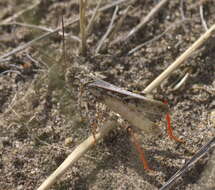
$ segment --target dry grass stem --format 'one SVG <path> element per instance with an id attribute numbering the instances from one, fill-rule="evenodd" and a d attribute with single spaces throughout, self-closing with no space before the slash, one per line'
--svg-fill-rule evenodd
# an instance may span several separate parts
<path id="1" fill-rule="evenodd" d="M 117 22 L 115 25 L 115 27 L 112 31 L 109 37 L 109 42 L 111 42 L 114 37 L 114 36 L 120 28 L 122 26 L 123 22 L 125 19 L 129 10 L 131 7 L 132 6 L 128 6 L 121 17 Z M 113 43 L 114 45 L 114 42 Z"/>
<path id="2" fill-rule="evenodd" d="M 189 77 L 190 75 L 190 74 L 188 71 L 183 77 L 178 83 L 178 85 L 177 83 L 173 89 L 173 91 L 179 90 L 185 83 Z"/>
<path id="3" fill-rule="evenodd" d="M 183 20 L 186 18 L 184 12 L 184 0 L 181 0 L 180 3 L 180 11 L 182 19 Z"/>
<path id="4" fill-rule="evenodd" d="M 8 23 L 3 23 L 5 24 L 0 23 L 0 26 L 12 25 L 23 26 L 23 27 L 27 27 L 40 30 L 48 32 L 54 31 L 53 30 L 47 27 L 43 26 L 30 24 L 18 22 L 10 22 Z"/>
<path id="5" fill-rule="evenodd" d="M 42 35 L 24 44 L 20 46 L 19 46 L 11 51 L 2 55 L 1 57 L 0 55 L 0 62 L 6 58 L 15 54 L 21 51 L 22 51 L 27 48 L 31 46 L 35 43 L 45 38 L 46 38 L 54 33 L 59 31 L 61 28 L 60 29 L 56 29 L 55 32 L 49 32 Z"/>
<path id="6" fill-rule="evenodd" d="M 57 28 L 50 32 L 48 32 L 28 42 L 27 43 L 17 47 L 11 51 L 0 56 L 0 62 L 2 62 L 2 60 L 19 52 L 24 50 L 25 49 L 31 46 L 35 43 L 52 35 L 55 33 L 56 33 L 62 30 L 61 26 Z M 117 5 L 124 3 L 125 2 L 129 0 L 120 0 L 108 5 L 106 5 L 104 6 L 99 9 L 100 12 L 107 10 Z M 78 22 L 79 20 L 79 18 L 75 18 L 77 19 L 70 20 L 65 24 L 65 28 L 74 24 Z M 88 16 L 92 14 L 93 13 L 90 13 L 86 15 Z"/>
<path id="7" fill-rule="evenodd" d="M 89 137 L 77 147 L 75 149 L 66 159 L 51 175 L 47 178 L 37 190 L 46 190 L 50 188 L 66 171 L 70 166 L 82 156 L 94 145 L 95 145 L 95 140 L 92 134 L 90 137 Z M 96 141 L 98 141 L 106 135 L 107 135 L 109 131 L 115 127 L 116 123 L 112 121 L 107 121 L 104 125 L 100 132 L 95 135 L 96 139 Z"/>
<path id="8" fill-rule="evenodd" d="M 102 0 L 98 0 L 96 7 L 90 20 L 88 25 L 87 26 L 86 32 L 86 36 L 89 36 L 91 33 L 93 25 L 99 12 L 99 10 Z"/>
<path id="9" fill-rule="evenodd" d="M 39 5 L 40 4 L 40 0 L 36 1 L 36 3 L 17 13 L 8 18 L 7 18 L 0 23 L 1 24 L 5 24 L 10 22 L 14 20 L 25 13 L 33 9 Z"/>
<path id="10" fill-rule="evenodd" d="M 128 34 L 124 40 L 126 40 L 132 36 L 147 24 L 161 9 L 168 1 L 169 0 L 161 0 L 149 13 L 148 15 L 141 20 L 139 24 L 132 29 Z"/>
<path id="11" fill-rule="evenodd" d="M 181 0 L 180 3 L 180 11 L 182 20 L 185 20 L 186 18 L 184 11 L 184 0 Z M 183 25 L 183 28 L 186 33 L 190 32 L 187 30 L 185 25 Z"/>
<path id="12" fill-rule="evenodd" d="M 28 59 L 35 64 L 40 65 L 40 62 L 33 58 L 30 54 L 26 54 L 26 58 Z"/>
<path id="13" fill-rule="evenodd" d="M 113 24 L 116 18 L 119 7 L 117 5 L 115 9 L 110 23 L 105 34 L 104 34 L 99 42 L 97 47 L 95 51 L 95 55 L 96 53 L 97 55 L 100 50 L 105 41 L 112 30 L 113 28 Z"/>
<path id="14" fill-rule="evenodd" d="M 113 3 L 106 5 L 99 9 L 100 11 L 104 11 L 108 9 L 116 6 L 126 2 L 129 1 L 130 4 L 131 0 L 119 0 L 117 1 L 113 1 Z"/>
<path id="15" fill-rule="evenodd" d="M 206 32 L 208 29 L 207 24 L 204 18 L 203 7 L 202 3 L 199 8 L 201 21 L 203 26 Z"/>
<path id="16" fill-rule="evenodd" d="M 192 10 L 205 3 L 208 1 L 211 1 L 209 0 L 200 0 L 198 1 L 187 8 L 187 12 L 188 11 Z"/>
<path id="17" fill-rule="evenodd" d="M 19 75 L 21 75 L 21 72 L 20 71 L 12 70 L 7 70 L 2 72 L 1 71 L 0 76 L 2 76 L 7 73 L 15 73 Z"/>
<path id="18" fill-rule="evenodd" d="M 80 34 L 81 38 L 80 47 L 80 52 L 84 57 L 86 54 L 86 12 L 87 0 L 79 0 L 79 7 L 80 23 Z"/>
<path id="19" fill-rule="evenodd" d="M 44 26 L 30 24 L 18 22 L 10 22 L 12 23 L 0 24 L 0 26 L 11 25 L 23 26 L 24 27 L 32 28 L 48 32 L 52 32 L 55 30 Z M 71 34 L 65 33 L 64 34 L 65 35 L 63 36 L 68 37 L 74 40 L 79 42 L 81 41 L 79 37 Z M 63 34 L 61 31 L 59 31 L 58 34 L 62 36 Z"/>
<path id="20" fill-rule="evenodd" d="M 172 72 L 176 69 L 187 59 L 191 56 L 193 52 L 199 48 L 207 39 L 211 36 L 215 29 L 215 23 L 214 26 L 213 24 L 209 30 L 208 30 L 197 40 L 181 55 L 164 71 L 148 86 L 147 86 L 145 90 L 141 91 L 144 93 L 149 93 L 155 88 L 160 85 L 163 81 L 165 79 L 169 76 L 170 76 Z"/>
<path id="21" fill-rule="evenodd" d="M 139 45 L 132 49 L 128 52 L 128 55 L 130 55 L 137 51 L 143 47 L 147 45 L 156 41 L 162 37 L 169 31 L 172 29 L 175 29 L 173 28 L 177 27 L 185 22 L 189 22 L 193 20 L 190 19 L 183 19 L 185 20 L 181 20 L 170 25 L 165 31 L 151 39 L 151 40 L 145 42 Z"/>
<path id="22" fill-rule="evenodd" d="M 59 31 L 63 28 L 59 27 L 55 29 L 51 32 L 46 33 L 26 43 L 20 46 L 19 46 L 11 51 L 2 55 L 1 57 L 0 55 L 0 62 L 6 58 L 15 54 L 22 51 L 27 48 L 31 46 L 37 42 L 50 36 L 55 33 L 59 32 Z"/>
<path id="23" fill-rule="evenodd" d="M 65 34 L 64 23 L 64 19 L 62 15 L 62 21 L 61 19 L 62 24 L 61 22 L 62 26 L 62 42 L 63 48 L 62 46 L 63 55 L 64 63 L 62 64 L 66 65 L 66 59 L 67 61 L 66 56 L 66 51 L 65 38 Z"/>

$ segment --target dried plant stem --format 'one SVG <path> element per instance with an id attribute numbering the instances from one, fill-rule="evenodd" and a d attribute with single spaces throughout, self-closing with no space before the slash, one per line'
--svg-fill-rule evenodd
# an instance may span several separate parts
<path id="1" fill-rule="evenodd" d="M 203 9 L 203 5 L 201 4 L 199 8 L 200 12 L 201 21 L 203 26 L 206 32 L 208 29 L 207 24 L 204 18 L 204 16 L 203 11 L 204 13 Z"/>
<path id="2" fill-rule="evenodd" d="M 19 46 L 11 51 L 1 56 L 0 57 L 0 62 L 6 58 L 15 54 L 22 51 L 27 48 L 31 46 L 37 42 L 50 36 L 55 33 L 60 31 L 63 28 L 60 28 L 62 27 L 58 28 L 54 30 L 51 32 L 46 33 L 26 43 L 20 46 Z"/>
<path id="3" fill-rule="evenodd" d="M 98 0 L 96 7 L 90 20 L 88 26 L 87 24 L 86 35 L 89 36 L 91 34 L 92 28 L 97 16 L 99 12 L 99 8 L 101 4 L 102 0 Z"/>
<path id="4" fill-rule="evenodd" d="M 148 93 L 149 93 L 155 88 L 160 85 L 163 81 L 165 79 L 176 69 L 187 59 L 191 56 L 193 52 L 199 48 L 207 39 L 211 36 L 215 29 L 215 23 L 214 26 L 213 24 L 209 30 L 208 30 L 197 40 L 181 55 L 164 71 L 148 86 L 142 92 L 147 94 Z"/>
<path id="5" fill-rule="evenodd" d="M 89 137 L 77 147 L 75 149 L 66 159 L 51 175 L 47 178 L 37 190 L 46 190 L 50 188 L 66 171 L 70 166 L 82 156 L 95 144 L 95 140 L 92 134 L 90 137 Z M 104 125 L 100 132 L 95 135 L 96 141 L 98 141 L 106 135 L 109 131 L 115 127 L 116 123 L 113 121 L 107 121 Z"/>
<path id="6" fill-rule="evenodd" d="M 182 20 L 186 19 L 184 12 L 184 0 L 181 0 L 180 3 L 180 9 Z"/>
<path id="7" fill-rule="evenodd" d="M 130 55 L 137 51 L 143 47 L 147 45 L 156 41 L 162 37 L 168 32 L 172 29 L 173 29 L 186 22 L 189 22 L 193 20 L 190 19 L 183 19 L 185 20 L 181 20 L 170 25 L 165 31 L 160 34 L 156 36 L 150 40 L 138 45 L 139 46 L 137 46 L 129 51 L 128 54 L 129 55 Z"/>
<path id="8" fill-rule="evenodd" d="M 130 10 L 131 6 L 128 6 L 125 10 L 123 14 L 120 19 L 119 19 L 115 25 L 115 27 L 112 31 L 109 37 L 109 41 L 110 43 L 113 39 L 115 35 L 118 31 L 122 25 L 124 20 L 125 20 L 125 19 L 127 15 L 129 10 Z M 115 44 L 114 43 L 113 41 L 111 45 Z"/>
<path id="9" fill-rule="evenodd" d="M 40 30 L 48 32 L 50 32 L 53 30 L 49 28 L 44 26 L 30 24 L 26 23 L 16 22 L 10 22 L 8 23 L 3 23 L 5 24 L 0 23 L 0 26 L 15 25 L 20 26 L 27 27 Z"/>
<path id="10" fill-rule="evenodd" d="M 63 28 L 59 27 L 50 32 L 48 32 L 36 38 L 31 41 L 27 42 L 27 43 L 17 47 L 11 51 L 0 56 L 0 62 L 6 58 L 15 54 L 31 46 L 35 43 L 52 35 L 58 32 Z M 100 12 L 107 10 L 115 6 L 123 3 L 129 0 L 119 0 L 111 4 L 107 5 L 104 6 L 99 9 Z M 65 28 L 78 22 L 79 20 L 79 18 L 75 18 L 77 19 L 70 20 L 65 24 Z M 88 16 L 92 14 L 90 13 L 86 15 Z"/>
<path id="11" fill-rule="evenodd" d="M 79 0 L 79 7 L 80 23 L 80 34 L 81 38 L 80 47 L 80 52 L 84 57 L 86 54 L 86 12 L 87 0 Z"/>
<path id="12" fill-rule="evenodd" d="M 116 17 L 118 10 L 119 7 L 117 5 L 116 7 L 113 14 L 111 21 L 106 32 L 102 37 L 98 44 L 98 45 L 95 51 L 95 55 L 96 53 L 97 55 L 100 50 L 105 41 L 113 28 L 113 24 L 116 18 Z"/>
<path id="13" fill-rule="evenodd" d="M 177 83 L 173 89 L 173 91 L 175 91 L 181 88 L 187 80 L 189 78 L 190 74 L 188 71 L 183 77 L 178 83 L 178 85 Z"/>
<path id="14" fill-rule="evenodd" d="M 148 15 L 141 20 L 141 22 L 130 31 L 124 40 L 126 40 L 132 36 L 138 31 L 142 28 L 154 17 L 156 13 L 158 13 L 161 8 L 169 1 L 167 0 L 161 0 L 149 13 Z"/>
<path id="15" fill-rule="evenodd" d="M 26 23 L 16 22 L 10 22 L 12 23 L 0 24 L 0 26 L 11 25 L 23 26 L 24 27 L 32 28 L 48 32 L 53 32 L 54 30 L 54 29 L 43 26 L 30 24 Z M 79 37 L 74 35 L 70 34 L 64 32 L 64 35 L 65 37 L 69 36 L 68 37 L 74 40 L 79 42 L 81 41 Z M 60 30 L 58 33 L 58 34 L 62 36 L 63 34 Z"/>
<path id="16" fill-rule="evenodd" d="M 182 20 L 185 20 L 186 18 L 184 11 L 184 4 L 185 4 L 184 0 L 180 0 L 180 11 Z M 186 33 L 188 33 L 188 30 L 187 30 L 185 25 L 183 25 L 183 28 Z"/>
<path id="17" fill-rule="evenodd" d="M 191 4 L 192 5 L 188 7 L 187 10 L 188 11 L 195 9 L 199 6 L 206 3 L 206 2 L 210 0 L 200 0 L 195 3 Z"/>
<path id="18" fill-rule="evenodd" d="M 62 15 L 62 21 L 61 19 L 62 24 L 61 22 L 62 26 L 62 42 L 63 48 L 62 49 L 63 53 L 63 57 L 64 61 L 63 64 L 66 65 L 66 59 L 67 61 L 66 56 L 66 52 L 65 37 L 65 32 L 64 23 L 64 19 Z"/>
<path id="19" fill-rule="evenodd" d="M 131 2 L 131 0 L 119 0 L 117 1 L 113 1 L 113 3 L 106 5 L 99 9 L 100 11 L 104 11 L 108 9 L 116 6 L 126 2 L 127 1 Z"/>
<path id="20" fill-rule="evenodd" d="M 17 18 L 23 14 L 33 9 L 40 4 L 40 0 L 39 0 L 37 1 L 36 2 L 36 3 L 17 13 L 8 18 L 7 18 L 0 23 L 1 24 L 5 24 L 10 22 Z"/>

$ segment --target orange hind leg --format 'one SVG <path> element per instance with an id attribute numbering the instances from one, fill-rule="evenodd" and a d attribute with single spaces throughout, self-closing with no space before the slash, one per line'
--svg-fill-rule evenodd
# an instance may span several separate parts
<path id="1" fill-rule="evenodd" d="M 143 150 L 140 145 L 140 144 L 136 138 L 131 128 L 129 128 L 129 132 L 133 143 L 135 147 L 135 148 L 139 154 L 140 158 L 140 159 L 142 162 L 145 170 L 152 171 L 154 170 L 150 169 L 150 167 L 149 167 L 147 159 L 146 160 L 144 152 Z"/>

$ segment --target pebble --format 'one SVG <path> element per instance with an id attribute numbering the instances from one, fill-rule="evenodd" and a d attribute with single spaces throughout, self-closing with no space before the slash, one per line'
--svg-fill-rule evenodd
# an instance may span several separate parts
<path id="1" fill-rule="evenodd" d="M 65 139 L 64 143 L 66 146 L 70 146 L 73 142 L 73 138 L 71 137 L 69 137 Z"/>

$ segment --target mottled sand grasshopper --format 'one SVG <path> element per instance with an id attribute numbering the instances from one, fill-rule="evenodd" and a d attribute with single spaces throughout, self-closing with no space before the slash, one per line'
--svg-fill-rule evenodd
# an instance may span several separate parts
<path id="1" fill-rule="evenodd" d="M 169 109 L 168 105 L 156 100 L 126 90 L 109 83 L 98 79 L 93 82 L 88 83 L 87 86 L 91 93 L 101 102 L 105 104 L 108 108 L 117 113 L 131 125 L 141 130 L 144 134 L 148 135 L 150 134 L 159 135 L 161 131 L 155 123 L 156 120 L 164 116 L 168 113 Z M 149 169 L 147 162 L 142 154 L 141 158 L 144 164 L 144 169 Z M 140 150 L 137 146 L 137 149 L 140 153 L 145 154 Z"/>

